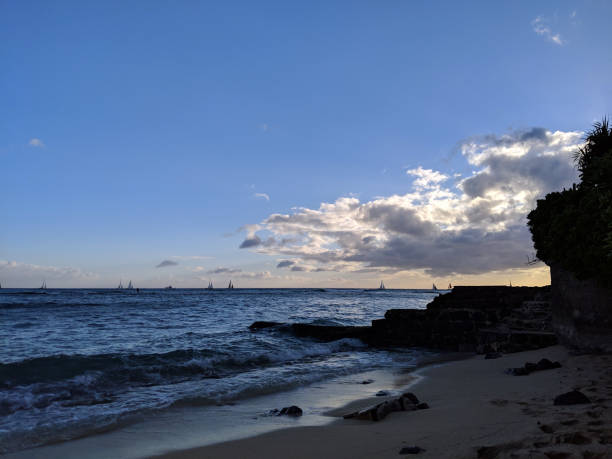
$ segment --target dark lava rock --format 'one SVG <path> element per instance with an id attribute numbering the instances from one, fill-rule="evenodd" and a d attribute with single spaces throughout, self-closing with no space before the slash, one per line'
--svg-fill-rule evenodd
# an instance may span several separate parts
<path id="1" fill-rule="evenodd" d="M 282 323 L 269 321 L 257 321 L 253 323 L 249 326 L 250 331 L 251 330 L 256 330 L 275 327 L 283 325 Z"/>
<path id="2" fill-rule="evenodd" d="M 366 385 L 366 384 L 370 384 L 374 382 L 374 380 L 370 379 L 368 379 L 363 381 L 362 380 L 361 384 Z"/>
<path id="3" fill-rule="evenodd" d="M 591 403 L 590 399 L 585 395 L 581 392 L 574 389 L 573 391 L 565 393 L 555 397 L 554 401 L 554 405 L 565 405 L 586 404 Z"/>
<path id="4" fill-rule="evenodd" d="M 409 446 L 411 447 L 406 447 L 402 448 L 399 452 L 400 455 L 411 454 L 418 454 L 418 453 L 426 451 L 426 450 L 418 446 Z"/>
<path id="5" fill-rule="evenodd" d="M 390 395 L 388 391 L 383 390 L 379 390 L 375 395 L 378 397 L 381 397 Z"/>
<path id="6" fill-rule="evenodd" d="M 548 359 L 544 358 L 537 363 L 526 362 L 523 367 L 515 368 L 511 368 L 506 371 L 506 373 L 516 376 L 520 376 L 527 375 L 533 372 L 546 370 L 560 368 L 561 364 L 558 362 L 553 362 Z"/>
<path id="7" fill-rule="evenodd" d="M 403 398 L 407 398 L 413 403 L 416 405 L 420 404 L 419 403 L 419 400 L 417 396 L 414 394 L 410 392 L 405 392 L 407 393 L 403 393 L 402 396 Z"/>
<path id="8" fill-rule="evenodd" d="M 278 414 L 279 415 L 296 416 L 294 417 L 302 416 L 303 412 L 302 409 L 297 406 L 293 405 L 291 406 L 282 408 Z"/>
<path id="9" fill-rule="evenodd" d="M 422 402 L 422 403 L 417 404 L 416 408 L 420 410 L 424 409 L 428 409 L 430 408 L 429 406 L 426 402 Z"/>
<path id="10" fill-rule="evenodd" d="M 490 352 L 485 355 L 485 359 L 496 359 L 502 357 L 502 354 L 498 352 Z"/>

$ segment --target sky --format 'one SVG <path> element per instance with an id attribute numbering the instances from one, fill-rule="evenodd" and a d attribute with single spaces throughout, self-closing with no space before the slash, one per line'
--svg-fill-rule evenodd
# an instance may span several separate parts
<path id="1" fill-rule="evenodd" d="M 547 266 L 526 264 L 534 252 L 525 216 L 547 192 L 562 189 L 577 180 L 571 156 L 592 124 L 612 112 L 611 1 L 427 2 L 414 1 L 235 2 L 177 1 L 0 1 L 0 282 L 3 287 L 38 287 L 44 279 L 49 287 L 112 287 L 130 280 L 138 287 L 186 287 L 225 286 L 231 278 L 236 287 L 376 287 L 382 279 L 391 288 L 429 288 L 432 283 L 542 285 L 550 282 Z"/>

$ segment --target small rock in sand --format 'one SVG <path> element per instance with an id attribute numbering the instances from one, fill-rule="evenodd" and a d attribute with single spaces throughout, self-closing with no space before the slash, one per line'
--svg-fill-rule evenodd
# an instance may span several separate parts
<path id="1" fill-rule="evenodd" d="M 554 401 L 554 405 L 565 405 L 586 404 L 591 403 L 588 397 L 581 392 L 576 390 L 571 391 L 555 397 Z"/>
<path id="2" fill-rule="evenodd" d="M 390 395 L 388 391 L 384 390 L 379 390 L 375 395 L 378 397 L 386 396 Z"/>
<path id="3" fill-rule="evenodd" d="M 297 406 L 293 405 L 291 406 L 282 408 L 279 414 L 279 415 L 298 416 L 302 416 L 303 412 L 301 408 Z"/>
<path id="4" fill-rule="evenodd" d="M 418 454 L 418 453 L 426 451 L 426 450 L 418 446 L 409 446 L 411 447 L 406 447 L 402 448 L 399 452 L 400 455 L 409 454 Z"/>

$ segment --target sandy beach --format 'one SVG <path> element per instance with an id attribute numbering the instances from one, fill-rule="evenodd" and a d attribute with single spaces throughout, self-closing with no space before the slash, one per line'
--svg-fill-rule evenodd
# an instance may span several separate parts
<path id="1" fill-rule="evenodd" d="M 553 458 L 612 458 L 612 355 L 571 355 L 562 345 L 538 350 L 505 355 L 497 359 L 485 360 L 481 354 L 465 360 L 431 366 L 419 371 L 422 377 L 410 390 L 429 405 L 431 409 L 393 413 L 379 422 L 340 419 L 343 415 L 381 401 L 380 398 L 358 400 L 328 414 L 340 417 L 328 426 L 287 428 L 244 439 L 175 452 L 155 457 L 167 459 L 224 458 L 314 458 L 396 458 L 403 447 L 417 446 L 425 450 L 414 456 L 426 458 L 503 458 L 508 457 Z M 536 362 L 542 358 L 559 361 L 563 368 L 535 372 L 525 376 L 512 376 L 504 372 L 506 368 L 523 366 L 525 362 Z M 588 396 L 592 403 L 567 406 L 553 406 L 555 396 L 577 388 Z"/>

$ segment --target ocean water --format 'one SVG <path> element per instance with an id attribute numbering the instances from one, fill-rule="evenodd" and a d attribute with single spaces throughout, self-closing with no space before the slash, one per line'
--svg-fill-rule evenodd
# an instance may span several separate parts
<path id="1" fill-rule="evenodd" d="M 340 376 L 387 368 L 416 366 L 426 353 L 417 349 L 371 350 L 358 340 L 346 339 L 325 343 L 293 336 L 281 330 L 248 331 L 248 325 L 257 320 L 337 325 L 367 325 L 390 308 L 424 308 L 438 293 L 426 290 L 268 289 L 202 290 L 196 289 L 122 291 L 114 290 L 61 289 L 37 290 L 1 289 L 0 297 L 0 454 L 79 437 L 119 426 L 181 406 L 232 405 L 246 399 L 293 389 Z"/>

